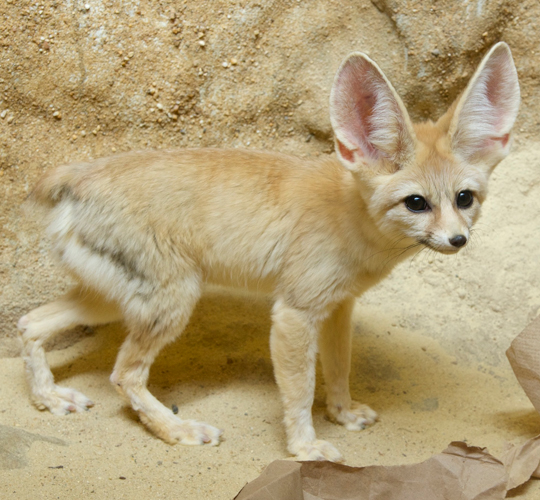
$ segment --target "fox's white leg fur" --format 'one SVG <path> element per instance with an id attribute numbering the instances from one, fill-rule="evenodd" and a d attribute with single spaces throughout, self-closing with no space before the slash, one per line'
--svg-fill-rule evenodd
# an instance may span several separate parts
<path id="1" fill-rule="evenodd" d="M 73 389 L 60 387 L 54 383 L 54 377 L 46 360 L 43 343 L 58 333 L 82 324 L 87 325 L 97 325 L 111 322 L 121 319 L 121 314 L 117 306 L 103 299 L 93 291 L 85 290 L 81 287 L 76 287 L 63 297 L 55 301 L 37 308 L 19 319 L 18 325 L 19 333 L 22 343 L 22 356 L 24 360 L 33 403 L 40 409 L 48 408 L 53 414 L 63 415 L 72 412 L 79 412 L 87 409 L 93 405 L 92 401 L 79 392 Z"/>
<path id="2" fill-rule="evenodd" d="M 173 444 L 179 442 L 186 445 L 218 444 L 222 431 L 207 424 L 191 420 L 181 420 L 151 394 L 147 388 L 150 367 L 155 358 L 163 347 L 174 340 L 183 330 L 200 296 L 200 281 L 198 276 L 184 278 L 174 285 L 174 289 L 155 290 L 151 298 L 133 318 L 127 318 L 130 333 L 120 350 L 111 379 L 120 394 L 129 399 L 133 408 L 150 431 L 168 443 Z M 174 300 L 174 313 L 170 306 Z"/>
<path id="3" fill-rule="evenodd" d="M 327 397 L 327 411 L 330 418 L 350 430 L 362 430 L 368 425 L 374 423 L 377 418 L 377 413 L 367 406 L 351 400 L 349 389 L 349 378 L 351 362 L 351 343 L 352 337 L 351 318 L 355 300 L 352 296 L 337 306 L 323 324 L 319 341 L 320 357 L 326 385 Z"/>
<path id="4" fill-rule="evenodd" d="M 317 353 L 317 340 L 322 322 L 322 315 L 313 314 L 313 311 L 306 311 L 287 306 L 284 301 L 278 300 L 274 305 L 272 318 L 273 322 L 270 341 L 271 351 L 276 380 L 283 400 L 285 417 L 284 418 L 288 442 L 288 451 L 300 460 L 326 460 L 337 461 L 341 460 L 341 455 L 335 447 L 326 441 L 316 439 L 312 418 L 312 409 L 315 385 L 315 369 Z"/>

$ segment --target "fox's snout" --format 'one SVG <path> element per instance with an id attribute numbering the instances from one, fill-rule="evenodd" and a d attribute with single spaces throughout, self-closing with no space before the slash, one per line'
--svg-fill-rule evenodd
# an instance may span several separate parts
<path id="1" fill-rule="evenodd" d="M 458 234 L 449 239 L 450 244 L 455 247 L 457 248 L 461 248 L 462 247 L 467 243 L 468 239 L 467 237 L 461 234 Z"/>
<path id="2" fill-rule="evenodd" d="M 470 238 L 469 231 L 464 228 L 462 231 L 456 232 L 449 232 L 442 231 L 433 233 L 427 240 L 423 242 L 428 247 L 441 253 L 448 254 L 455 254 L 467 244 Z"/>

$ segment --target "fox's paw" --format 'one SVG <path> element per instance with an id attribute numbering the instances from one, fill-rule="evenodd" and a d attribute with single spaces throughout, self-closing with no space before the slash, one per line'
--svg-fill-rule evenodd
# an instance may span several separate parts
<path id="1" fill-rule="evenodd" d="M 377 420 L 378 416 L 376 412 L 366 405 L 361 404 L 355 401 L 352 401 L 349 409 L 345 409 L 337 405 L 329 405 L 327 409 L 329 416 L 331 420 L 344 426 L 347 430 L 356 431 L 362 430 L 367 426 L 372 424 Z"/>
<path id="2" fill-rule="evenodd" d="M 81 412 L 85 411 L 94 406 L 93 402 L 83 394 L 71 388 L 66 388 L 55 385 L 52 390 L 42 391 L 33 395 L 33 402 L 36 407 L 41 410 L 47 409 L 52 413 L 56 415 L 66 415 L 70 413 Z"/>
<path id="3" fill-rule="evenodd" d="M 178 443 L 186 445 L 205 445 L 215 446 L 219 444 L 223 431 L 207 424 L 193 420 L 182 420 L 176 417 L 168 420 L 166 425 L 148 425 L 143 415 L 140 415 L 142 421 L 149 426 L 152 431 L 167 443 L 174 444 Z"/>
<path id="4" fill-rule="evenodd" d="M 315 441 L 303 443 L 293 447 L 293 453 L 295 456 L 296 460 L 303 461 L 327 461 L 338 462 L 342 461 L 342 456 L 338 450 L 329 442 L 322 440 L 315 440 Z"/>

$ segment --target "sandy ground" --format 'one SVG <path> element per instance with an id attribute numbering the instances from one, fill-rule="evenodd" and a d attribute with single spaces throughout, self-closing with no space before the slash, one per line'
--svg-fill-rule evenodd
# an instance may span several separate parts
<path id="1" fill-rule="evenodd" d="M 385 282 L 359 300 L 355 313 L 352 388 L 353 396 L 380 411 L 381 421 L 361 433 L 350 432 L 327 421 L 324 415 L 324 389 L 320 381 L 313 411 L 318 436 L 339 446 L 348 465 L 401 464 L 423 461 L 456 439 L 487 448 L 496 455 L 501 453 L 506 441 L 520 443 L 540 432 L 540 418 L 520 388 L 503 354 L 512 338 L 535 316 L 540 304 L 538 245 L 538 222 L 540 215 L 540 144 L 517 141 L 515 152 L 496 169 L 484 213 L 469 249 L 451 258 L 424 252 L 398 268 Z M 167 406 L 177 405 L 181 416 L 207 421 L 224 429 L 225 440 L 217 447 L 168 446 L 148 433 L 107 381 L 125 330 L 119 325 L 71 332 L 48 353 L 57 381 L 81 390 L 97 403 L 90 412 L 60 417 L 36 410 L 29 403 L 21 358 L 5 358 L 0 365 L 0 422 L 2 481 L 1 498 L 34 498 L 37 490 L 41 498 L 150 498 L 231 499 L 247 481 L 254 479 L 270 461 L 287 457 L 279 396 L 273 377 L 268 345 L 270 301 L 227 290 L 209 290 L 197 309 L 185 334 L 161 354 L 152 369 L 151 389 Z M 539 498 L 540 482 L 534 480 L 510 494 L 515 498 Z"/>

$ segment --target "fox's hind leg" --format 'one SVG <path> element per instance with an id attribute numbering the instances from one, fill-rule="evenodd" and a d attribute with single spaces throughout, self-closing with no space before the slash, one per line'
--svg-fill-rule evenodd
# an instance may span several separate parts
<path id="1" fill-rule="evenodd" d="M 110 380 L 122 395 L 129 399 L 133 408 L 138 414 L 142 422 L 156 435 L 170 444 L 180 443 L 189 445 L 218 444 L 222 431 L 204 423 L 191 420 L 182 420 L 176 416 L 150 393 L 147 387 L 150 368 L 155 358 L 163 347 L 174 340 L 183 330 L 200 296 L 200 278 L 195 272 L 187 271 L 182 278 L 176 279 L 167 286 L 155 286 L 151 295 L 134 297 L 133 302 L 126 306 L 126 320 L 130 332 L 121 348 Z"/>
<path id="2" fill-rule="evenodd" d="M 59 386 L 54 383 L 54 378 L 46 359 L 43 344 L 49 339 L 61 332 L 79 325 L 95 325 L 108 323 L 121 319 L 121 314 L 116 305 L 106 301 L 93 291 L 77 287 L 63 297 L 55 301 L 37 308 L 20 318 L 18 325 L 19 333 L 22 344 L 22 356 L 24 360 L 33 403 L 40 409 L 48 408 L 53 414 L 61 415 L 85 410 L 94 405 L 92 401 L 76 390 Z"/>

